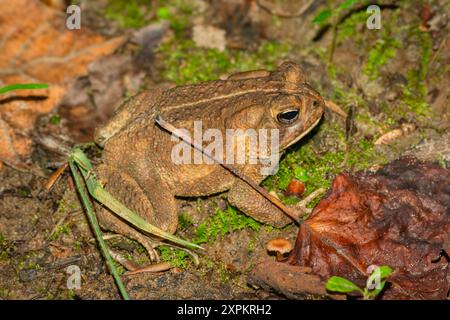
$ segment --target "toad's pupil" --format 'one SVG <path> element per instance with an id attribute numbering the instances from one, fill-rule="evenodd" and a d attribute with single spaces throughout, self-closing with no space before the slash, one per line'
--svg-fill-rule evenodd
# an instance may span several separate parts
<path id="1" fill-rule="evenodd" d="M 289 124 L 293 122 L 297 119 L 299 112 L 298 110 L 290 110 L 288 111 L 283 112 L 279 114 L 278 113 L 277 119 L 278 117 L 278 121 L 284 124 Z"/>

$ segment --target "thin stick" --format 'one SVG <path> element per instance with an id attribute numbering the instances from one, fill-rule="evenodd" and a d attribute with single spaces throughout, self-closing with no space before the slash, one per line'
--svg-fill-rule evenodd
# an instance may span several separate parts
<path id="1" fill-rule="evenodd" d="M 336 45 L 337 40 L 338 22 L 336 21 L 333 25 L 332 41 L 330 47 L 329 51 L 328 64 L 330 64 L 332 63 Z"/>
<path id="2" fill-rule="evenodd" d="M 123 275 L 125 276 L 134 275 L 142 273 L 150 272 L 154 273 L 166 271 L 171 269 L 172 267 L 171 263 L 166 262 L 162 262 L 160 263 L 147 265 L 143 267 L 137 268 L 135 270 L 131 270 L 128 272 Z"/>
<path id="3" fill-rule="evenodd" d="M 66 169 L 68 167 L 68 163 L 67 162 L 62 165 L 54 172 L 52 174 L 48 179 L 45 185 L 45 188 L 47 191 L 51 189 L 56 182 L 57 182 L 59 178 Z"/>

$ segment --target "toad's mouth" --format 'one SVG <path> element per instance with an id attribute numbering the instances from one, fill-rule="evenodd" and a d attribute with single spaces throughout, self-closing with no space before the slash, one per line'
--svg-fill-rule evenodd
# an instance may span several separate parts
<path id="1" fill-rule="evenodd" d="M 320 116 L 309 128 L 300 135 L 297 137 L 287 145 L 280 150 L 280 154 L 284 150 L 291 146 L 300 140 L 310 132 L 320 121 L 322 117 Z M 272 158 L 272 156 L 279 156 L 279 154 L 275 154 L 277 155 L 265 156 L 267 157 L 261 156 L 256 157 L 256 159 L 258 159 L 261 161 L 270 161 Z"/>
<path id="2" fill-rule="evenodd" d="M 300 135 L 297 137 L 287 145 L 284 148 L 283 146 L 283 150 L 286 149 L 294 144 L 300 140 L 310 132 L 320 121 L 322 117 L 320 116 L 311 126 Z"/>

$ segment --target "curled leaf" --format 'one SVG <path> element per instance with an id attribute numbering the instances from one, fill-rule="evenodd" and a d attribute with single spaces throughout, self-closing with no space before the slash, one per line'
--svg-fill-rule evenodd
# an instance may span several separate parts
<path id="1" fill-rule="evenodd" d="M 372 265 L 384 266 L 379 268 L 381 285 L 388 276 L 389 285 L 382 293 L 380 288 L 365 293 L 365 297 L 369 298 L 381 292 L 380 299 L 446 299 L 449 288 L 448 275 L 448 240 L 450 232 L 450 170 L 433 163 L 422 162 L 412 157 L 404 157 L 391 163 L 374 173 L 361 172 L 353 175 L 343 173 L 337 176 L 326 197 L 316 206 L 311 214 L 300 227 L 295 246 L 285 263 L 301 268 L 310 267 L 313 273 L 324 279 L 334 276 L 344 277 L 361 288 L 367 285 L 367 268 Z M 285 293 L 285 288 L 281 287 L 284 280 L 271 276 L 270 285 Z M 295 289 L 289 286 L 290 295 L 294 295 Z"/>

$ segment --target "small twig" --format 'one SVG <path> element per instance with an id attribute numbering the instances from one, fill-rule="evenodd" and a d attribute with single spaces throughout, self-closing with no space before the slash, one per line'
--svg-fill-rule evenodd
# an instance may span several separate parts
<path id="1" fill-rule="evenodd" d="M 118 252 L 109 248 L 108 249 L 112 258 L 119 263 L 129 271 L 133 271 L 139 269 L 139 267 L 135 265 L 132 261 L 130 261 L 125 258 Z"/>
<path id="2" fill-rule="evenodd" d="M 108 233 L 107 234 L 103 234 L 103 239 L 107 241 L 110 240 L 112 240 L 120 238 L 127 238 L 120 234 L 116 234 Z"/>
<path id="3" fill-rule="evenodd" d="M 58 180 L 59 178 L 66 169 L 68 167 L 68 163 L 66 162 L 61 166 L 54 172 L 52 174 L 48 179 L 45 185 L 45 188 L 48 192 Z"/>
<path id="4" fill-rule="evenodd" d="M 346 118 L 348 117 L 348 115 L 341 107 L 331 100 L 325 100 L 325 107 L 343 117 Z"/>
<path id="5" fill-rule="evenodd" d="M 142 273 L 151 272 L 153 273 L 166 271 L 171 269 L 172 267 L 171 263 L 165 262 L 160 262 L 162 263 L 152 264 L 148 265 L 140 268 L 138 268 L 132 271 L 128 272 L 125 273 L 124 276 L 134 275 Z"/>
<path id="6" fill-rule="evenodd" d="M 314 191 L 305 198 L 299 202 L 294 206 L 302 208 L 305 210 L 309 211 L 309 214 L 312 210 L 311 209 L 307 209 L 306 206 L 318 196 L 322 194 L 326 191 L 324 188 L 320 188 Z"/>
<path id="7" fill-rule="evenodd" d="M 332 63 L 335 50 L 337 41 L 338 23 L 339 22 L 334 22 L 333 25 L 332 41 L 330 46 L 328 60 L 328 64 L 330 64 Z"/>

